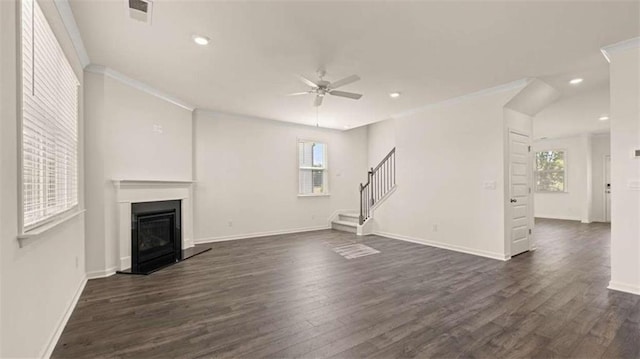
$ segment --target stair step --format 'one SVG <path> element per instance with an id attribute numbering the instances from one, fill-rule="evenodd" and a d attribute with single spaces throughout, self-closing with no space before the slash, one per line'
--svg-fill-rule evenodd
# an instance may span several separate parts
<path id="1" fill-rule="evenodd" d="M 357 227 L 358 223 L 347 221 L 336 220 L 331 223 L 337 223 L 335 224 L 343 225 L 351 227 Z"/>
<path id="2" fill-rule="evenodd" d="M 345 221 L 350 222 L 359 223 L 359 214 L 355 213 L 341 213 L 338 215 L 340 221 Z"/>
<path id="3" fill-rule="evenodd" d="M 355 213 L 348 212 L 350 213 L 341 213 L 338 215 L 342 216 L 347 217 L 359 218 L 359 214 L 354 212 Z"/>
<path id="4" fill-rule="evenodd" d="M 332 222 L 332 229 L 348 232 L 353 233 L 357 233 L 357 227 L 358 223 L 356 223 L 348 221 L 342 221 L 338 220 Z"/>

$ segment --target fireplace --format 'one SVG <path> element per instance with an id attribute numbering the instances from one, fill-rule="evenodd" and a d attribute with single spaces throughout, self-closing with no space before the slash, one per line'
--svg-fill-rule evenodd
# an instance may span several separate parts
<path id="1" fill-rule="evenodd" d="M 125 180 L 119 179 L 113 181 L 116 191 L 118 232 L 117 230 L 119 266 L 115 273 L 143 275 L 149 274 L 157 270 L 188 259 L 211 250 L 209 246 L 193 246 L 193 234 L 192 181 L 140 180 Z"/>
<path id="2" fill-rule="evenodd" d="M 177 200 L 164 201 L 131 203 L 131 273 L 147 274 L 164 267 L 182 261 L 181 201 Z"/>

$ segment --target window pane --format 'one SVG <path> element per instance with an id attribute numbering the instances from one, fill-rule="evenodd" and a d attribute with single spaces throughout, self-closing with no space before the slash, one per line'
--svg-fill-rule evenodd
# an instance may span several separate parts
<path id="1" fill-rule="evenodd" d="M 545 151 L 541 152 L 536 152 L 536 162 L 537 170 L 540 171 L 559 170 L 563 171 L 565 163 L 564 160 L 564 152 L 560 151 Z"/>
<path id="2" fill-rule="evenodd" d="M 324 170 L 301 169 L 299 172 L 299 182 L 300 186 L 299 191 L 300 194 L 321 194 L 325 193 L 325 174 Z"/>
<path id="3" fill-rule="evenodd" d="M 298 142 L 299 167 L 299 194 L 324 194 L 328 192 L 327 169 L 326 149 L 326 144 L 309 141 L 307 142 Z"/>
<path id="4" fill-rule="evenodd" d="M 565 176 L 564 171 L 559 171 L 555 172 L 540 172 L 537 174 L 536 185 L 536 190 L 540 192 L 564 192 L 564 178 Z"/>
<path id="5" fill-rule="evenodd" d="M 314 194 L 320 194 L 324 193 L 324 171 L 322 170 L 313 170 L 312 173 L 312 181 L 313 189 L 312 189 Z"/>
<path id="6" fill-rule="evenodd" d="M 536 152 L 536 192 L 565 192 L 565 152 L 563 151 L 547 150 L 549 151 L 544 151 Z"/>
<path id="7" fill-rule="evenodd" d="M 312 149 L 312 166 L 315 167 L 324 167 L 324 148 L 325 148 L 324 144 L 318 143 L 314 143 Z"/>

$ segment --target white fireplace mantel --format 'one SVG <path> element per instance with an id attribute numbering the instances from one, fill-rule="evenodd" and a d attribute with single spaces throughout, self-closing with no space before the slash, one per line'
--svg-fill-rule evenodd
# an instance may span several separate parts
<path id="1" fill-rule="evenodd" d="M 189 180 L 153 180 L 131 179 L 114 179 L 113 181 L 116 186 L 124 186 L 147 185 L 161 185 L 174 184 L 176 185 L 185 184 L 183 185 L 195 183 L 195 181 Z"/>
<path id="2" fill-rule="evenodd" d="M 133 203 L 172 200 L 181 200 L 182 232 L 182 249 L 193 247 L 193 184 L 196 182 L 189 180 L 151 180 L 129 179 L 114 179 L 113 183 L 116 189 L 116 199 L 117 208 L 119 256 L 120 260 L 119 270 L 124 270 L 131 267 L 131 204 Z"/>

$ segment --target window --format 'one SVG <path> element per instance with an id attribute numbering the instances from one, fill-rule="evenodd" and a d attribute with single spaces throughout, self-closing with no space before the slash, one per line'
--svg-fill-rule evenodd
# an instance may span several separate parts
<path id="1" fill-rule="evenodd" d="M 547 151 L 536 152 L 536 169 L 535 173 L 536 179 L 536 192 L 566 192 L 566 152 L 559 150 L 549 150 Z"/>
<path id="2" fill-rule="evenodd" d="M 299 165 L 299 195 L 319 195 L 328 194 L 327 156 L 327 148 L 326 144 L 310 141 L 298 141 Z"/>
<path id="3" fill-rule="evenodd" d="M 22 0 L 22 142 L 22 219 L 23 231 L 40 225 L 77 206 L 78 202 L 78 80 L 74 72 L 38 4 L 36 0 Z"/>

